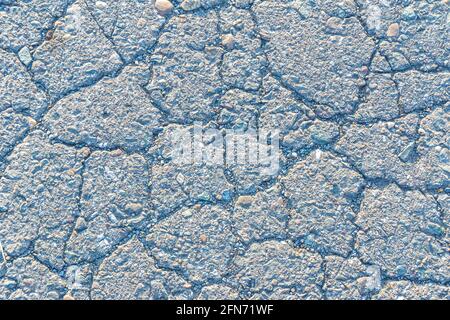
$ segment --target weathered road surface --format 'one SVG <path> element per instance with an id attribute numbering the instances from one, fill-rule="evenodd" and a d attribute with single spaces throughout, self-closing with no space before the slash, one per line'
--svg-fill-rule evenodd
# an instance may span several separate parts
<path id="1" fill-rule="evenodd" d="M 450 187 L 449 72 L 450 38 L 449 1 L 333 0 L 55 0 L 0 0 L 0 299 L 401 299 L 450 299 Z M 199 123 L 205 128 L 279 130 L 278 170 L 266 175 L 252 165 L 178 165 L 168 143 L 176 131 L 192 132 Z"/>

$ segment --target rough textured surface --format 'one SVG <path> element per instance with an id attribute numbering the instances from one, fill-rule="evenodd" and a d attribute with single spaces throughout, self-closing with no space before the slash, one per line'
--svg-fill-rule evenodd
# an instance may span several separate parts
<path id="1" fill-rule="evenodd" d="M 327 0 L 0 0 L 0 299 L 450 299 L 450 73 L 449 0 Z M 256 130 L 278 130 L 280 135 L 259 136 L 247 144 L 258 147 L 258 152 L 246 155 L 248 162 L 236 163 L 227 158 L 218 164 L 176 162 L 180 154 L 172 151 L 173 138 L 180 134 L 194 138 L 192 145 L 179 140 L 180 145 L 194 150 L 222 146 L 224 156 L 232 147 L 222 140 L 228 133 Z M 252 156 L 261 157 L 279 138 L 279 145 L 269 156 L 279 159 L 277 170 L 269 174 L 250 161 Z M 197 141 L 198 125 L 208 131 Z"/>

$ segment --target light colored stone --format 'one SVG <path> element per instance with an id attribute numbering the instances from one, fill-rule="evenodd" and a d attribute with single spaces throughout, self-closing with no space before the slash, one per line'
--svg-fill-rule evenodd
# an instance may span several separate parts
<path id="1" fill-rule="evenodd" d="M 394 23 L 389 26 L 387 31 L 386 34 L 389 37 L 396 37 L 398 36 L 400 31 L 400 27 L 398 23 Z"/>
<path id="2" fill-rule="evenodd" d="M 166 0 L 156 0 L 155 3 L 155 7 L 160 15 L 167 15 L 171 13 L 173 9 L 173 5 L 170 1 Z"/>
<path id="3" fill-rule="evenodd" d="M 134 214 L 138 214 L 142 211 L 143 207 L 141 203 L 130 203 L 126 205 L 125 208 L 126 211 L 131 213 Z"/>
<path id="4" fill-rule="evenodd" d="M 32 57 L 29 48 L 25 46 L 20 50 L 18 54 L 19 56 L 20 61 L 25 65 L 28 66 L 32 61 Z"/>
<path id="5" fill-rule="evenodd" d="M 197 0 L 184 0 L 181 4 L 181 8 L 186 11 L 191 11 L 197 9 L 201 7 L 201 1 Z"/>
<path id="6" fill-rule="evenodd" d="M 29 124 L 31 129 L 35 127 L 36 127 L 37 123 L 38 124 L 36 120 L 30 117 L 28 117 L 27 120 Z"/>
<path id="7" fill-rule="evenodd" d="M 69 294 L 66 294 L 63 298 L 63 300 L 67 301 L 71 301 L 75 300 L 75 298 Z"/>
<path id="8" fill-rule="evenodd" d="M 222 36 L 222 45 L 228 50 L 232 50 L 234 48 L 235 42 L 233 35 L 229 34 L 227 34 Z"/>
<path id="9" fill-rule="evenodd" d="M 199 236 L 201 242 L 205 243 L 207 240 L 208 239 L 206 235 L 205 234 L 201 234 L 200 237 Z"/>
<path id="10" fill-rule="evenodd" d="M 253 197 L 249 196 L 241 196 L 237 199 L 236 204 L 238 206 L 244 207 L 248 207 L 252 204 L 253 200 Z"/>
<path id="11" fill-rule="evenodd" d="M 96 8 L 100 9 L 101 10 L 106 9 L 108 7 L 107 3 L 106 3 L 102 1 L 97 1 L 95 4 Z"/>

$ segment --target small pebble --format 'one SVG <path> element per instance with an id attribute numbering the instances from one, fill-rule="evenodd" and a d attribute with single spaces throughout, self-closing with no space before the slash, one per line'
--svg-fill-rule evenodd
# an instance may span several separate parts
<path id="1" fill-rule="evenodd" d="M 74 168 L 72 168 L 68 170 L 67 173 L 69 176 L 73 176 L 76 175 L 76 169 Z"/>
<path id="2" fill-rule="evenodd" d="M 200 194 L 199 193 L 198 198 L 199 200 L 208 201 L 212 200 L 211 199 L 211 195 L 207 192 L 204 192 Z"/>
<path id="3" fill-rule="evenodd" d="M 398 156 L 403 162 L 405 162 L 409 161 L 409 160 L 413 154 L 415 149 L 415 142 L 412 142 L 406 146 L 400 153 Z"/>
<path id="4" fill-rule="evenodd" d="M 0 265 L 2 265 L 6 263 L 6 258 L 4 253 L 3 248 L 0 242 Z"/>
<path id="5" fill-rule="evenodd" d="M 187 21 L 187 17 L 185 15 L 181 14 L 181 15 L 175 17 L 177 23 L 183 23 Z"/>
<path id="6" fill-rule="evenodd" d="M 394 23 L 389 26 L 389 27 L 386 34 L 389 37 L 397 37 L 399 34 L 400 27 L 398 23 Z"/>
<path id="7" fill-rule="evenodd" d="M 193 286 L 191 284 L 187 283 L 186 283 L 182 286 L 186 289 L 189 289 Z"/>
<path id="8" fill-rule="evenodd" d="M 241 196 L 237 199 L 236 204 L 237 206 L 246 207 L 250 207 L 253 202 L 253 197 L 249 196 Z"/>
<path id="9" fill-rule="evenodd" d="M 319 161 L 320 161 L 322 153 L 323 152 L 319 149 L 317 149 L 315 155 L 316 160 Z"/>
<path id="10" fill-rule="evenodd" d="M 386 125 L 388 129 L 391 129 L 395 127 L 395 122 L 389 121 L 391 122 L 387 122 Z"/>
<path id="11" fill-rule="evenodd" d="M 363 79 L 358 79 L 356 82 L 357 86 L 361 88 L 366 86 L 366 81 Z"/>
<path id="12" fill-rule="evenodd" d="M 30 117 L 28 117 L 27 120 L 31 129 L 32 129 L 39 123 L 36 120 Z"/>
<path id="13" fill-rule="evenodd" d="M 31 63 L 32 59 L 31 54 L 28 48 L 28 47 L 24 46 L 18 53 L 20 61 L 25 65 L 27 66 Z"/>
<path id="14" fill-rule="evenodd" d="M 235 43 L 233 35 L 229 34 L 222 36 L 222 45 L 228 50 L 232 50 L 234 47 L 234 43 Z"/>
<path id="15" fill-rule="evenodd" d="M 201 234 L 203 235 L 199 235 L 201 236 L 199 237 L 201 242 L 205 243 L 207 240 L 207 236 L 205 234 Z"/>
<path id="16" fill-rule="evenodd" d="M 171 13 L 173 9 L 173 6 L 171 2 L 167 0 L 156 0 L 155 3 L 155 7 L 160 15 L 167 15 Z"/>
<path id="17" fill-rule="evenodd" d="M 343 22 L 342 20 L 336 17 L 332 17 L 327 20 L 326 24 L 329 29 L 336 31 L 340 30 L 344 27 L 342 26 Z"/>
<path id="18" fill-rule="evenodd" d="M 54 31 L 53 30 L 49 30 L 46 34 L 45 36 L 45 40 L 49 41 L 50 40 L 53 38 Z"/>
<path id="19" fill-rule="evenodd" d="M 54 25 L 56 28 L 60 28 L 64 26 L 64 22 L 60 21 L 56 21 Z"/>
<path id="20" fill-rule="evenodd" d="M 265 41 L 270 41 L 271 37 L 269 33 L 265 31 L 261 30 L 260 29 L 259 34 L 260 38 Z"/>
<path id="21" fill-rule="evenodd" d="M 142 18 L 139 18 L 136 25 L 137 25 L 138 28 L 143 28 L 145 26 L 146 22 L 146 20 Z"/>
<path id="22" fill-rule="evenodd" d="M 83 217 L 79 217 L 81 218 L 78 218 L 75 224 L 75 231 L 79 233 L 83 231 L 84 230 L 86 230 L 88 226 L 86 221 Z"/>
<path id="23" fill-rule="evenodd" d="M 361 70 L 361 73 L 365 75 L 369 73 L 369 70 L 367 66 L 362 66 L 360 70 Z"/>
<path id="24" fill-rule="evenodd" d="M 185 182 L 185 178 L 183 174 L 179 173 L 176 177 L 176 181 L 180 184 L 183 184 Z"/>
<path id="25" fill-rule="evenodd" d="M 86 158 L 87 157 L 91 154 L 91 150 L 87 147 L 83 147 L 80 151 L 81 155 Z"/>
<path id="26" fill-rule="evenodd" d="M 377 88 L 378 88 L 378 87 L 377 83 L 373 82 L 369 82 L 368 87 L 373 90 Z"/>
<path id="27" fill-rule="evenodd" d="M 96 1 L 95 5 L 96 7 L 97 8 L 101 10 L 106 8 L 108 7 L 107 3 L 106 3 L 102 1 Z"/>
<path id="28" fill-rule="evenodd" d="M 191 210 L 189 209 L 186 210 L 182 212 L 183 217 L 188 218 L 192 216 L 193 214 Z"/>
<path id="29" fill-rule="evenodd" d="M 181 4 L 181 8 L 186 11 L 191 11 L 197 9 L 201 7 L 201 1 L 197 0 L 184 0 Z"/>
<path id="30" fill-rule="evenodd" d="M 133 214 L 139 214 L 143 209 L 143 208 L 142 204 L 138 203 L 129 203 L 125 206 L 125 210 L 130 213 Z"/>
<path id="31" fill-rule="evenodd" d="M 63 298 L 63 300 L 67 301 L 71 300 L 75 300 L 75 298 L 69 294 L 66 294 Z"/>
<path id="32" fill-rule="evenodd" d="M 124 153 L 124 151 L 120 149 L 117 149 L 110 152 L 110 154 L 111 156 L 116 157 L 122 156 Z"/>

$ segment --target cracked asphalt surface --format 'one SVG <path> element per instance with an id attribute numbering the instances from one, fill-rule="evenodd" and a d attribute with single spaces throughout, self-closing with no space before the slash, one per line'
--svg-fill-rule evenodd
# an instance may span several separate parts
<path id="1" fill-rule="evenodd" d="M 450 170 L 449 99 L 450 5 L 448 0 L 171 0 L 0 0 L 0 299 L 450 299 Z M 217 129 L 252 127 L 280 129 L 280 169 L 274 177 L 262 176 L 247 168 L 175 167 L 167 155 L 167 140 L 173 130 L 191 128 L 196 121 Z"/>

